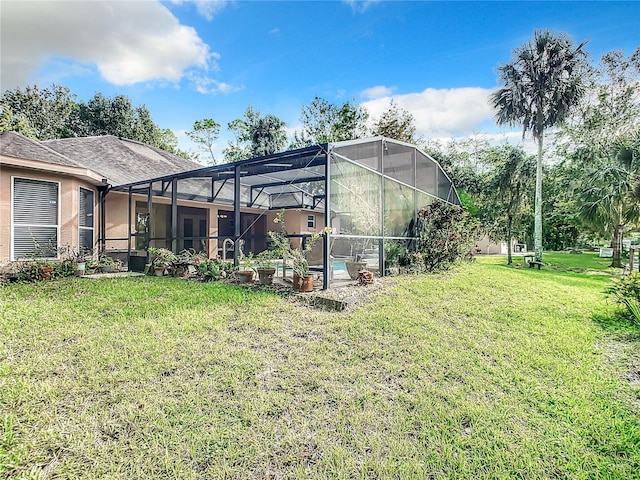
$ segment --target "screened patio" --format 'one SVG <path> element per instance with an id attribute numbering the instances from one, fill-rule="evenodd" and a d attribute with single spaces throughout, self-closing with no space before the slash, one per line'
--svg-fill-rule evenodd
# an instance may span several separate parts
<path id="1" fill-rule="evenodd" d="M 314 261 L 322 274 L 323 288 L 328 288 L 335 274 L 344 271 L 345 262 L 358 261 L 366 263 L 368 269 L 384 274 L 389 264 L 394 263 L 392 245 L 411 240 L 410 233 L 418 211 L 437 198 L 455 205 L 461 204 L 452 181 L 435 161 L 413 145 L 381 137 L 319 145 L 238 162 L 202 168 L 115 187 L 102 199 L 101 249 L 126 251 L 128 262 L 151 246 L 170 248 L 175 253 L 187 248 L 238 261 L 242 255 L 258 253 L 269 247 L 268 231 L 280 228 L 272 222 L 278 212 L 284 208 L 287 229 L 294 245 L 304 245 L 305 239 L 329 226 L 330 231 L 312 251 Z"/>

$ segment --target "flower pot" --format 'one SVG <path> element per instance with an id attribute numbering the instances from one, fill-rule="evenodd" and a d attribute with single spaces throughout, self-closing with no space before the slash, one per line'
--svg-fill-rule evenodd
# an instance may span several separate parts
<path id="1" fill-rule="evenodd" d="M 293 278 L 293 289 L 297 291 L 305 292 L 309 292 L 313 291 L 314 285 L 314 279 L 313 275 L 300 276 L 294 273 Z"/>
<path id="2" fill-rule="evenodd" d="M 39 269 L 40 279 L 43 280 L 51 280 L 51 276 L 53 271 L 53 267 L 40 267 Z"/>
<path id="3" fill-rule="evenodd" d="M 81 276 L 85 275 L 86 271 L 86 262 L 79 262 L 76 267 L 75 275 L 77 276 Z"/>
<path id="4" fill-rule="evenodd" d="M 358 275 L 358 283 L 361 285 L 369 285 L 373 283 L 374 277 L 373 273 L 369 271 L 365 270 L 361 270 Z"/>
<path id="5" fill-rule="evenodd" d="M 155 267 L 154 268 L 154 272 L 155 276 L 161 277 L 164 276 L 166 268 L 167 267 L 161 266 L 157 266 Z"/>
<path id="6" fill-rule="evenodd" d="M 236 278 L 239 284 L 240 283 L 249 283 L 253 282 L 253 279 L 254 273 L 251 269 L 247 271 L 240 271 L 236 272 Z"/>
<path id="7" fill-rule="evenodd" d="M 358 279 L 358 275 L 359 271 L 366 268 L 366 262 L 358 262 L 349 260 L 345 260 L 345 265 L 350 278 L 354 280 Z"/>
<path id="8" fill-rule="evenodd" d="M 259 281 L 260 285 L 270 285 L 273 283 L 273 279 L 275 274 L 275 268 L 267 268 L 263 269 L 257 269 L 258 273 Z"/>
<path id="9" fill-rule="evenodd" d="M 103 273 L 111 273 L 113 269 L 113 266 L 109 264 L 107 265 L 101 265 L 100 268 L 100 272 Z"/>

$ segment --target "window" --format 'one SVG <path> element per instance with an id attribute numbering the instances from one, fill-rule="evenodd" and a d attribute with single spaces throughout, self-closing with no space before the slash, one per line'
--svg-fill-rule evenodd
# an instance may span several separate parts
<path id="1" fill-rule="evenodd" d="M 57 258 L 57 251 L 59 232 L 59 183 L 53 182 L 12 177 L 12 233 L 11 260 L 25 259 L 30 257 Z"/>
<path id="2" fill-rule="evenodd" d="M 308 215 L 307 226 L 310 229 L 315 229 L 315 215 Z"/>
<path id="3" fill-rule="evenodd" d="M 79 239 L 78 244 L 80 252 L 88 252 L 93 250 L 94 244 L 94 192 L 90 190 L 81 187 L 79 193 L 78 225 L 79 233 Z"/>

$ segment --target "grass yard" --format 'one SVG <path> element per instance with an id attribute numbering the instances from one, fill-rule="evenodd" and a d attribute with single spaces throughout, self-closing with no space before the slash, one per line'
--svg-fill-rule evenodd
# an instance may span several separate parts
<path id="1" fill-rule="evenodd" d="M 544 254 L 554 268 L 535 269 L 506 267 L 504 258 L 485 258 L 440 275 L 395 279 L 353 312 L 334 313 L 315 310 L 273 295 L 215 283 L 201 284 L 168 278 L 78 279 L 1 288 L 0 296 L 0 478 L 167 479 L 350 479 L 359 479 L 640 478 L 640 334 L 635 326 L 614 319 L 615 308 L 602 293 L 611 279 L 598 258 L 587 255 Z"/>

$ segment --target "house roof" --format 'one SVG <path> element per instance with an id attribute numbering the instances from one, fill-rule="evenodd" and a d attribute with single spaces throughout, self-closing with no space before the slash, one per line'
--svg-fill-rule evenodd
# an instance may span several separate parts
<path id="1" fill-rule="evenodd" d="M 43 141 L 43 145 L 64 156 L 72 159 L 80 165 L 102 174 L 111 185 L 115 186 L 160 176 L 173 174 L 202 167 L 200 164 L 182 158 L 154 147 L 134 141 L 113 136 L 105 136 L 69 138 Z"/>
<path id="2" fill-rule="evenodd" d="M 71 166 L 76 167 L 81 166 L 75 161 L 56 151 L 51 149 L 42 142 L 28 138 L 16 132 L 4 132 L 0 134 L 0 155 L 21 159 L 39 161 L 56 165 Z"/>

